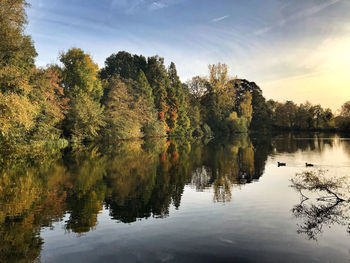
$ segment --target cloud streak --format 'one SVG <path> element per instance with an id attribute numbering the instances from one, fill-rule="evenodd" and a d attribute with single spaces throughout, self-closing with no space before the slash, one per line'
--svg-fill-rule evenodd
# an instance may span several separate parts
<path id="1" fill-rule="evenodd" d="M 299 12 L 296 12 L 289 16 L 285 18 L 278 21 L 277 22 L 274 26 L 267 26 L 257 30 L 252 34 L 256 35 L 262 35 L 269 32 L 270 31 L 277 27 L 282 26 L 288 23 L 302 18 L 305 17 L 314 15 L 331 6 L 340 2 L 344 0 L 331 0 L 329 1 L 324 3 L 307 9 L 305 9 Z"/>
<path id="2" fill-rule="evenodd" d="M 111 5 L 112 8 L 116 8 L 122 10 L 127 13 L 133 13 L 137 11 L 143 10 L 145 9 L 151 11 L 159 10 L 178 3 L 183 1 L 182 0 L 178 1 L 174 0 L 144 0 L 112 0 Z"/>
<path id="3" fill-rule="evenodd" d="M 159 1 L 157 2 L 153 2 L 149 7 L 150 10 L 156 10 L 164 8 L 167 6 L 165 2 Z"/>
<path id="4" fill-rule="evenodd" d="M 148 9 L 152 11 L 153 11 L 165 8 L 171 5 L 172 5 L 182 2 L 181 0 L 175 1 L 177 0 L 157 0 L 150 4 Z"/>
<path id="5" fill-rule="evenodd" d="M 116 9 L 122 10 L 126 13 L 128 14 L 132 14 L 136 9 L 139 9 L 144 2 L 144 0 L 113 0 L 111 3 L 111 8 L 113 9 L 117 8 Z"/>
<path id="6" fill-rule="evenodd" d="M 225 16 L 215 18 L 211 20 L 211 22 L 216 23 L 226 19 L 230 17 L 229 15 L 225 15 Z"/>

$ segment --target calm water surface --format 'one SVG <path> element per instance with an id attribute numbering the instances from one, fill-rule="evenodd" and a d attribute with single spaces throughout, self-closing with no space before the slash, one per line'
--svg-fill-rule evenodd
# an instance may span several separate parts
<path id="1" fill-rule="evenodd" d="M 200 143 L 180 141 L 135 141 L 106 147 L 98 146 L 61 153 L 31 153 L 25 157 L 18 154 L 6 155 L 1 158 L 0 179 L 0 261 L 7 262 L 261 262 L 350 262 L 349 207 L 348 202 L 320 201 L 322 194 L 316 191 L 305 191 L 301 193 L 291 186 L 297 172 L 324 170 L 327 177 L 336 180 L 344 176 L 350 176 L 350 141 L 339 136 L 314 134 L 305 136 L 288 134 L 270 138 L 239 136 L 233 139 Z M 305 162 L 313 163 L 315 167 L 306 169 Z M 286 163 L 287 167 L 277 167 L 277 161 Z"/>

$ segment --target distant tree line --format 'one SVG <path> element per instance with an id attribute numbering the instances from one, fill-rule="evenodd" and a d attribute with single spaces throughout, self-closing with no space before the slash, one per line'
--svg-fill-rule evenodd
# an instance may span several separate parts
<path id="1" fill-rule="evenodd" d="M 298 105 L 291 101 L 287 101 L 284 103 L 277 102 L 270 99 L 267 103 L 267 107 L 271 117 L 272 128 L 280 130 L 297 131 L 339 131 L 350 132 L 350 101 L 345 103 L 341 108 L 340 113 L 335 116 L 329 108 L 324 109 L 319 105 L 313 105 L 309 102 L 303 103 Z"/>
<path id="2" fill-rule="evenodd" d="M 230 77 L 226 64 L 209 65 L 208 77 L 194 77 L 186 83 L 181 82 L 173 62 L 167 68 L 162 57 L 155 56 L 147 58 L 141 55 L 133 55 L 123 51 L 112 55 L 106 59 L 104 68 L 100 69 L 89 54 L 76 47 L 60 54 L 60 65 L 50 65 L 45 68 L 35 67 L 36 50 L 30 37 L 23 31 L 27 22 L 25 8 L 28 5 L 25 0 L 1 0 L 0 15 L 0 139 L 8 145 L 26 142 L 39 143 L 50 141 L 59 144 L 66 144 L 68 139 L 77 143 L 99 140 L 109 140 L 164 136 L 191 137 L 222 135 L 252 131 L 268 131 L 272 129 L 293 130 L 350 130 L 350 102 L 344 104 L 339 115 L 335 117 L 330 109 L 324 109 L 319 105 L 312 105 L 308 103 L 297 105 L 291 101 L 283 103 L 265 100 L 259 87 L 253 82 Z"/>

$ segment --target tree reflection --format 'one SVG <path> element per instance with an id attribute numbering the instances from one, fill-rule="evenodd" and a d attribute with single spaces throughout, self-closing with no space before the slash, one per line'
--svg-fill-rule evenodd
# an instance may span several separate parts
<path id="1" fill-rule="evenodd" d="M 346 177 L 336 178 L 327 176 L 325 171 L 320 170 L 318 171 L 306 171 L 300 174 L 297 174 L 296 177 L 291 180 L 293 188 L 300 193 L 301 199 L 300 203 L 291 210 L 296 218 L 299 218 L 304 222 L 300 225 L 298 225 L 298 233 L 307 235 L 307 238 L 317 240 L 318 235 L 322 233 L 325 226 L 329 227 L 336 224 L 341 225 L 349 225 L 348 230 L 349 232 L 350 228 L 349 222 L 350 218 L 350 205 L 349 182 Z"/>
<path id="2" fill-rule="evenodd" d="M 58 160 L 62 157 L 59 152 L 46 152 L 44 155 L 34 151 L 34 153 L 23 151 L 22 155 L 15 153 L 6 156 L 0 170 L 0 262 L 32 262 L 39 256 L 43 242 L 39 235 L 41 227 L 50 227 L 53 221 L 59 220 L 63 217 L 65 209 L 64 201 L 65 199 L 65 192 L 60 186 L 66 181 L 63 176 L 65 169 Z"/>
<path id="3" fill-rule="evenodd" d="M 157 142 L 162 145 L 152 145 L 149 141 L 144 148 L 142 141 L 132 141 L 134 142 L 123 143 L 119 144 L 116 150 L 109 155 L 106 180 L 108 191 L 106 198 L 106 204 L 110 211 L 111 218 L 124 222 L 133 222 L 139 218 L 146 218 L 151 216 L 150 202 L 152 194 L 156 181 L 157 168 L 160 162 L 157 153 L 164 150 L 166 141 Z"/>
<path id="4" fill-rule="evenodd" d="M 162 218 L 168 216 L 169 212 L 169 207 L 171 203 L 178 209 L 188 173 L 189 161 L 188 154 L 192 147 L 187 143 L 181 143 L 174 141 L 158 141 L 159 146 L 150 147 L 150 142 L 147 142 L 147 148 L 140 142 L 135 142 L 119 145 L 118 150 L 124 153 L 117 152 L 108 160 L 106 181 L 108 188 L 108 195 L 106 198 L 106 203 L 112 217 L 122 222 L 132 223 L 139 218 L 147 218 L 151 216 L 158 218 Z M 155 149 L 153 152 L 148 149 Z"/>
<path id="5" fill-rule="evenodd" d="M 323 151 L 326 146 L 332 146 L 336 135 L 332 134 L 318 133 L 303 133 L 299 134 L 288 133 L 280 135 L 275 139 L 279 142 L 274 145 L 277 151 L 277 152 L 281 153 L 285 152 L 290 153 L 294 153 L 298 151 L 305 151 L 309 150 L 319 152 Z"/>
<path id="6" fill-rule="evenodd" d="M 67 210 L 70 214 L 68 221 L 66 223 L 66 229 L 71 230 L 76 233 L 81 234 L 89 231 L 95 227 L 97 223 L 97 215 L 102 209 L 106 188 L 103 179 L 106 172 L 106 159 L 99 153 L 98 148 L 95 147 L 91 149 L 85 149 L 71 152 L 65 156 L 65 158 L 67 169 L 67 174 L 69 178 L 70 184 L 67 188 L 67 197 L 66 201 L 67 205 Z"/>
<path id="7" fill-rule="evenodd" d="M 101 145 L 77 148 L 63 152 L 56 150 L 47 151 L 31 149 L 20 152 L 9 152 L 0 156 L 0 261 L 31 262 L 39 257 L 43 242 L 40 236 L 41 227 L 53 227 L 53 223 L 68 218 L 63 224 L 66 230 L 80 235 L 95 229 L 98 222 L 98 215 L 105 206 L 109 211 L 111 218 L 120 222 L 129 223 L 149 217 L 162 218 L 169 216 L 170 206 L 179 209 L 186 184 L 192 184 L 199 191 L 212 186 L 214 191 L 213 199 L 217 202 L 230 202 L 233 187 L 250 182 L 260 177 L 267 157 L 267 153 L 259 154 L 247 135 L 239 135 L 232 139 L 205 143 L 198 141 L 190 141 L 173 139 L 169 141 L 162 139 L 121 142 L 113 145 Z"/>
<path id="8" fill-rule="evenodd" d="M 227 202 L 231 201 L 232 192 L 232 188 L 252 181 L 259 178 L 263 171 L 263 167 L 256 167 L 256 165 L 260 165 L 264 166 L 267 158 L 267 153 L 263 152 L 263 155 L 255 151 L 254 147 L 249 137 L 245 134 L 241 134 L 233 138 L 221 141 L 213 141 L 201 149 L 201 165 L 192 171 L 192 183 L 198 191 L 202 191 L 212 185 L 214 193 L 213 200 L 216 202 Z M 262 172 L 259 175 L 256 171 Z"/>

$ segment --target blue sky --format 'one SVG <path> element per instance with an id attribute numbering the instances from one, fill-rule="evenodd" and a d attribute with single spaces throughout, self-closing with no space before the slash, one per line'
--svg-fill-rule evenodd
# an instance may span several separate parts
<path id="1" fill-rule="evenodd" d="M 90 53 L 101 68 L 106 57 L 121 50 L 148 56 L 157 54 L 165 58 L 166 63 L 172 61 L 176 63 L 180 77 L 184 81 L 195 75 L 205 75 L 207 71 L 207 64 L 221 62 L 228 64 L 231 75 L 257 82 L 262 88 L 266 97 L 281 100 L 292 99 L 299 103 L 308 100 L 314 103 L 320 103 L 335 110 L 344 102 L 350 99 L 350 38 L 350 0 L 344 0 L 120 0 L 29 0 L 32 6 L 28 11 L 29 24 L 26 31 L 32 36 L 39 54 L 36 64 L 43 66 L 49 63 L 56 63 L 59 52 L 67 50 L 72 47 L 79 47 Z"/>

